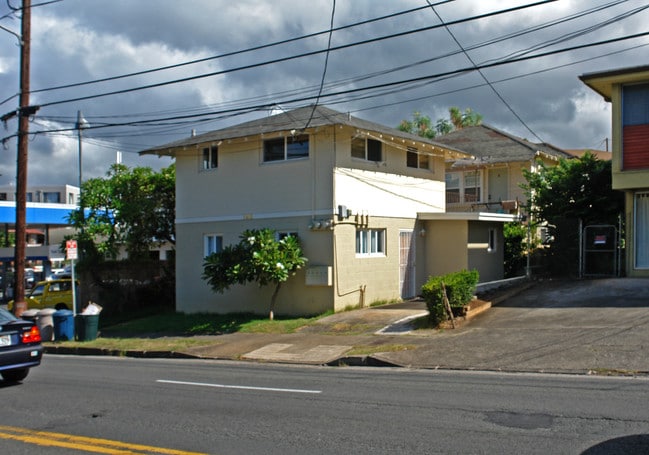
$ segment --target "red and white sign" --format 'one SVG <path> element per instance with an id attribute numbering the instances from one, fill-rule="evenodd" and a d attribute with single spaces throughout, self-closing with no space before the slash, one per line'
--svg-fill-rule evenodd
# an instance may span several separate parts
<path id="1" fill-rule="evenodd" d="M 66 243 L 66 258 L 69 260 L 78 258 L 77 245 L 77 241 L 75 240 L 67 240 Z"/>

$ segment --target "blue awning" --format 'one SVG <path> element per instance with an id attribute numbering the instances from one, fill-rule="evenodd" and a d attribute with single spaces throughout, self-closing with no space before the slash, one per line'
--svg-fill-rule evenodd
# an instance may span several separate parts
<path id="1" fill-rule="evenodd" d="M 40 203 L 27 203 L 26 208 L 26 224 L 69 225 L 68 217 L 72 211 L 76 210 L 76 206 L 72 205 L 47 204 Z M 16 212 L 14 202 L 5 202 L 0 204 L 0 223 L 4 223 L 15 224 Z"/>

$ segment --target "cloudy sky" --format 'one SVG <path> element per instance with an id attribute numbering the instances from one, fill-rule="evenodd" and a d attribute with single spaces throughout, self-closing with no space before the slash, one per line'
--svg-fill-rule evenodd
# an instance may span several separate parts
<path id="1" fill-rule="evenodd" d="M 130 166 L 167 166 L 171 160 L 139 156 L 136 152 L 191 135 L 192 128 L 200 133 L 267 115 L 275 103 L 287 110 L 316 102 L 392 127 L 418 110 L 435 120 L 447 116 L 449 106 L 472 109 L 482 114 L 485 123 L 536 142 L 545 141 L 563 148 L 605 149 L 605 139 L 610 137 L 610 106 L 578 80 L 579 74 L 649 63 L 649 35 L 600 45 L 596 43 L 649 32 L 649 4 L 640 0 L 558 0 L 507 12 L 502 10 L 534 4 L 532 0 L 485 1 L 381 0 L 182 0 L 32 0 L 31 104 L 42 106 L 30 125 L 28 184 L 77 184 L 78 176 L 77 110 L 82 112 L 90 127 L 83 131 L 83 178 L 103 176 L 121 151 L 123 162 Z M 16 110 L 18 105 L 20 49 L 15 35 L 0 29 L 0 115 Z M 0 185 L 16 184 L 16 118 L 8 121 L 0 136 L 5 138 L 0 163 Z M 20 0 L 8 0 L 0 5 L 0 27 L 20 33 Z"/>

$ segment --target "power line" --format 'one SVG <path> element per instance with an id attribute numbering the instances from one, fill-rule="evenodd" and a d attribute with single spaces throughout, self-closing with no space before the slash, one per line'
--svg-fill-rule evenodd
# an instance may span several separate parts
<path id="1" fill-rule="evenodd" d="M 629 0 L 617 0 L 612 2 L 592 8 L 558 19 L 553 20 L 485 41 L 464 48 L 464 52 L 474 50 L 541 30 L 586 16 L 613 7 Z M 440 55 L 397 67 L 332 82 L 325 85 L 328 89 L 362 81 L 404 70 L 408 70 L 420 65 L 459 54 L 463 51 L 452 51 Z M 219 106 L 236 105 L 244 106 L 251 102 L 260 102 L 266 99 L 270 101 L 289 93 L 294 95 L 298 93 L 307 93 L 317 86 L 306 87 L 299 89 L 291 89 L 286 91 L 273 93 L 265 95 L 239 99 L 235 101 L 219 103 Z M 128 118 L 157 115 L 188 112 L 204 112 L 209 106 L 198 108 L 177 109 L 144 113 L 123 114 L 106 116 L 93 116 L 94 119 L 111 118 Z M 624 13 L 602 23 L 576 31 L 572 35 L 579 34 L 579 36 L 592 31 L 605 25 L 611 21 L 626 17 L 630 13 Z M 531 49 L 538 49 L 549 46 L 547 41 L 532 47 L 518 51 L 507 56 L 523 55 Z M 66 120 L 72 117 L 40 117 L 58 120 Z M 482 62 L 484 63 L 502 60 L 503 56 L 499 58 Z M 448 77 L 457 77 L 456 74 Z"/>
<path id="2" fill-rule="evenodd" d="M 465 48 L 466 51 L 477 49 L 483 47 L 527 34 L 580 18 L 593 13 L 615 6 L 629 0 L 617 0 L 606 4 L 602 5 L 573 14 L 560 19 L 557 19 L 488 40 Z M 420 65 L 460 53 L 462 51 L 454 51 L 448 53 L 395 68 L 380 71 L 352 78 L 341 80 L 328 84 L 327 87 L 331 88 L 345 84 L 365 80 L 395 72 L 413 68 Z M 244 105 L 245 102 L 259 101 L 265 98 L 270 100 L 289 92 L 293 94 L 300 92 L 307 92 L 311 88 L 305 87 L 296 91 L 295 89 L 285 92 L 279 92 L 258 97 L 244 98 L 226 104 L 234 104 Z M 118 118 L 141 117 L 144 115 L 159 115 L 164 113 L 183 112 L 183 110 L 176 109 L 169 111 L 160 111 L 153 113 L 140 113 L 113 115 L 112 118 Z M 191 108 L 184 111 L 199 111 L 199 109 Z M 592 26 L 589 31 L 592 31 L 594 27 L 599 26 Z M 223 107 L 226 103 L 220 103 Z M 537 45 L 534 47 L 538 48 L 541 46 Z M 200 108 L 201 111 L 207 108 Z M 521 53 L 526 51 L 517 51 Z"/>
<path id="3" fill-rule="evenodd" d="M 127 93 L 190 81 L 244 70 L 316 55 L 330 51 L 335 51 L 408 35 L 442 27 L 446 24 L 437 24 L 437 25 L 425 27 L 373 38 L 337 46 L 327 49 L 323 49 L 265 61 L 237 67 L 158 83 L 118 90 L 80 97 L 42 103 L 41 107 L 56 105 Z M 523 5 L 475 16 L 464 18 L 449 22 L 445 25 L 453 25 L 512 12 L 557 1 L 558 0 L 542 0 L 531 4 Z"/>
<path id="4" fill-rule="evenodd" d="M 413 13 L 427 8 L 427 6 L 422 6 L 378 17 L 341 26 L 328 30 L 321 31 L 286 39 L 218 55 L 193 60 L 176 64 L 160 67 L 104 78 L 34 90 L 30 93 L 35 93 L 76 87 L 127 78 L 186 66 L 238 55 L 290 43 L 315 37 L 333 32 L 381 21 L 392 18 Z M 456 0 L 443 0 L 435 3 L 436 6 L 442 5 Z"/>
<path id="5" fill-rule="evenodd" d="M 332 0 L 332 8 L 330 24 L 330 32 L 328 38 L 327 51 L 325 55 L 325 59 L 323 72 L 319 89 L 314 105 L 309 118 L 305 125 L 304 129 L 308 128 L 311 122 L 320 98 L 323 88 L 325 80 L 327 69 L 331 45 L 333 30 L 334 19 L 336 6 L 336 0 Z"/>
<path id="6" fill-rule="evenodd" d="M 476 64 L 469 54 L 452 32 L 448 26 L 444 26 L 447 32 L 462 51 L 466 57 L 489 87 L 509 110 L 529 132 L 541 142 L 544 142 L 529 126 L 495 88 Z M 432 10 L 440 21 L 440 22 L 445 23 L 432 5 L 431 6 Z"/>
<path id="7" fill-rule="evenodd" d="M 447 76 L 480 69 L 491 68 L 513 63 L 551 56 L 562 53 L 624 41 L 641 37 L 648 36 L 649 31 L 637 34 L 569 47 L 538 54 L 506 59 L 502 61 L 451 70 L 445 72 L 398 81 L 389 82 L 366 87 L 360 87 L 321 95 L 327 98 L 375 89 L 392 87 L 417 82 L 428 81 Z M 103 125 L 90 126 L 88 130 L 122 126 L 140 126 L 150 124 L 160 124 L 159 122 L 184 120 L 211 115 L 239 115 L 270 108 L 277 104 L 277 102 L 256 105 L 243 108 L 233 108 L 201 114 L 195 114 L 159 119 L 143 120 L 119 123 L 107 123 Z M 305 102 L 313 100 L 315 96 L 304 96 L 280 101 L 279 104 L 291 104 Z M 53 130 L 36 132 L 32 134 L 43 134 L 70 131 L 75 131 L 73 127 Z"/>

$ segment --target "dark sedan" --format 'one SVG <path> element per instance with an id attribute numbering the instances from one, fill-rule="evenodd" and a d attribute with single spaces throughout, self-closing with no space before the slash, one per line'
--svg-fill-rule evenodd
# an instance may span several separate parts
<path id="1" fill-rule="evenodd" d="M 14 382 L 22 381 L 27 375 L 30 368 L 40 365 L 43 350 L 39 328 L 33 322 L 20 319 L 16 317 L 11 313 L 5 310 L 0 308 L 0 374 L 5 381 Z"/>

